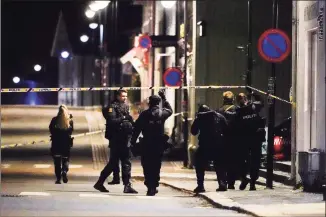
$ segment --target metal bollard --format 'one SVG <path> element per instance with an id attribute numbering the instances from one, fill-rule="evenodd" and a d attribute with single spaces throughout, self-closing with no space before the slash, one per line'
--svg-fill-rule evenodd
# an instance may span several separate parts
<path id="1" fill-rule="evenodd" d="M 323 194 L 323 201 L 326 201 L 326 184 L 324 184 L 323 186 L 322 184 Z"/>

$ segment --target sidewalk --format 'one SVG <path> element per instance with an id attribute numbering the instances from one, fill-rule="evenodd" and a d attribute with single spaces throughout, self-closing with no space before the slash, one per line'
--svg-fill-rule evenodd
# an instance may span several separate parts
<path id="1" fill-rule="evenodd" d="M 249 184 L 244 192 L 239 190 L 238 191 L 240 182 L 237 181 L 236 186 L 236 190 L 229 190 L 226 192 L 215 192 L 218 186 L 213 173 L 210 173 L 205 176 L 205 185 L 206 193 L 199 194 L 198 196 L 210 202 L 220 208 L 234 210 L 239 212 L 256 216 L 325 216 L 325 201 L 322 201 L 323 197 L 322 194 L 307 193 L 300 190 L 293 191 L 291 187 L 275 182 L 274 183 L 274 189 L 267 189 L 262 185 L 257 185 L 257 191 L 249 191 Z M 189 193 L 193 194 L 193 189 L 196 187 L 195 170 L 185 170 L 187 173 L 174 172 L 161 174 L 161 184 L 167 186 Z M 258 183 L 265 183 L 265 179 L 259 178 Z M 179 180 L 175 178 L 179 176 Z"/>

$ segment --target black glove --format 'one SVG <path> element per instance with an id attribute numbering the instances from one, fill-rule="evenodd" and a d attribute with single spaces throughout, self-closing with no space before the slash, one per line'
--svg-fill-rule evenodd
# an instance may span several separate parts
<path id="1" fill-rule="evenodd" d="M 137 142 L 131 141 L 130 142 L 130 149 L 133 156 L 136 157 L 140 156 L 139 144 L 135 143 Z"/>
<path id="2" fill-rule="evenodd" d="M 163 89 L 159 91 L 158 94 L 162 99 L 164 102 L 166 100 L 165 91 L 165 89 Z"/>
<path id="3" fill-rule="evenodd" d="M 133 119 L 131 115 L 129 113 L 126 117 L 126 119 L 130 121 L 131 122 L 133 122 Z"/>

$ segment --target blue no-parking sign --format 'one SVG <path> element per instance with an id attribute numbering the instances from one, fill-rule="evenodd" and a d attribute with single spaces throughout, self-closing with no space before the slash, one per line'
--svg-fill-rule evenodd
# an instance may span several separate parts
<path id="1" fill-rule="evenodd" d="M 291 51 L 291 43 L 289 38 L 286 33 L 281 30 L 277 29 L 270 29 L 266 31 L 265 31 L 260 37 L 258 41 L 258 49 L 259 53 L 263 59 L 267 60 L 266 61 L 275 63 L 280 62 L 287 58 Z"/>
<path id="2" fill-rule="evenodd" d="M 181 70 L 177 68 L 168 68 L 165 72 L 163 77 L 165 84 L 165 85 L 170 86 L 181 86 L 182 82 L 182 74 L 183 74 Z"/>

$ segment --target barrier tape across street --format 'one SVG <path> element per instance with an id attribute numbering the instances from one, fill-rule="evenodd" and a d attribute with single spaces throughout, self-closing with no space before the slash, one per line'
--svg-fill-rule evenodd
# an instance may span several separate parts
<path id="1" fill-rule="evenodd" d="M 211 85 L 207 86 L 184 86 L 174 87 L 160 86 L 156 87 L 152 86 L 148 87 L 90 87 L 68 88 L 5 88 L 1 89 L 1 93 L 9 93 L 18 92 L 22 93 L 35 92 L 62 92 L 83 91 L 101 91 L 118 90 L 122 89 L 129 90 L 143 90 L 164 89 L 197 89 L 230 89 L 245 88 L 249 88 L 263 94 L 267 95 L 271 97 L 289 104 L 293 104 L 293 102 L 291 102 L 271 94 L 250 86 L 222 86 Z"/>
<path id="2" fill-rule="evenodd" d="M 163 86 L 153 87 L 155 86 L 147 87 L 89 87 L 69 88 L 5 88 L 1 89 L 1 93 L 25 92 L 63 92 L 82 91 L 99 91 L 118 90 L 122 89 L 129 90 L 142 90 L 163 89 L 186 89 L 190 88 L 197 89 L 229 89 L 244 88 L 247 86 L 217 86 L 212 85 L 208 86 L 187 86 L 171 87 Z"/>
<path id="3" fill-rule="evenodd" d="M 33 141 L 28 143 L 24 143 L 14 144 L 1 145 L 1 149 L 14 147 L 18 147 L 27 145 L 31 145 L 35 144 L 51 142 L 50 138 L 49 140 L 45 140 Z M 96 131 L 90 132 L 79 134 L 77 134 L 72 136 L 73 138 L 77 138 L 79 137 L 91 135 L 101 133 L 106 131 L 104 130 L 100 130 Z"/>
<path id="4" fill-rule="evenodd" d="M 187 88 L 204 89 L 223 89 L 242 88 L 246 88 L 246 87 L 263 94 L 267 95 L 271 97 L 287 103 L 289 104 L 293 104 L 293 102 L 288 101 L 281 98 L 260 90 L 252 87 L 250 86 L 185 86 L 180 88 L 176 87 L 130 87 L 122 88 L 124 87 L 116 88 L 118 87 L 104 88 L 95 88 L 91 90 L 90 91 L 102 89 L 109 90 L 114 90 L 125 89 L 129 90 L 142 89 L 183 89 Z M 57 91 L 60 89 L 64 89 L 60 91 L 86 91 L 90 88 L 19 88 L 14 90 L 10 89 L 2 89 L 1 92 L 43 92 L 39 90 L 42 89 L 46 89 L 46 91 Z M 52 140 L 42 140 L 38 141 L 33 141 L 29 143 L 1 145 L 1 149 L 13 147 L 17 147 L 22 146 L 35 144 L 42 143 L 50 142 Z M 74 138 L 105 132 L 105 130 L 100 130 L 98 131 L 89 132 L 75 135 L 71 136 Z M 183 112 L 179 112 L 181 113 L 177 113 L 173 114 L 174 118 L 176 116 L 182 115 L 185 113 Z M 32 89 L 33 89 L 33 91 L 25 91 Z M 68 90 L 65 89 L 70 89 Z"/>
<path id="5" fill-rule="evenodd" d="M 281 98 L 268 93 L 252 87 L 250 86 L 246 86 L 249 88 L 253 90 L 266 95 L 276 99 L 284 102 L 289 104 L 293 104 L 294 103 Z"/>

